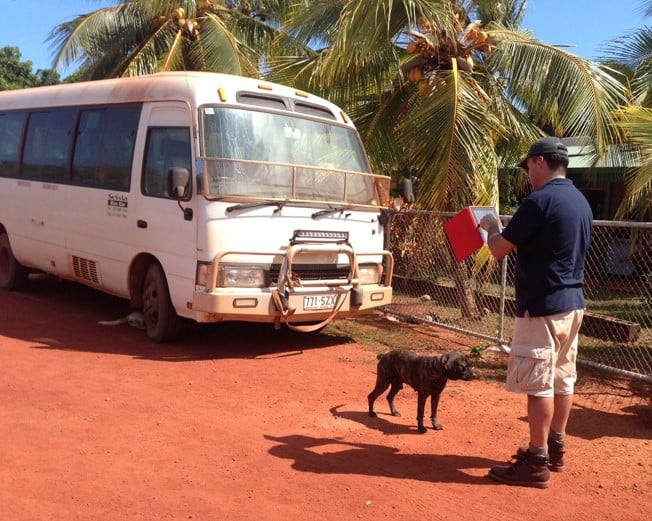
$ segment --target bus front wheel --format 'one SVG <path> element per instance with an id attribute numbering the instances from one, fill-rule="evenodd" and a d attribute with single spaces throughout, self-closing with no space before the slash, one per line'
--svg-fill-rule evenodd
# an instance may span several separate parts
<path id="1" fill-rule="evenodd" d="M 172 305 L 165 276 L 161 267 L 158 263 L 152 263 L 148 268 L 144 279 L 143 296 L 143 310 L 147 334 L 151 339 L 158 343 L 165 343 L 174 341 L 178 336 L 180 320 Z"/>
<path id="2" fill-rule="evenodd" d="M 28 276 L 28 270 L 16 260 L 11 249 L 7 233 L 0 230 L 0 289 L 8 291 L 21 290 L 27 286 Z"/>

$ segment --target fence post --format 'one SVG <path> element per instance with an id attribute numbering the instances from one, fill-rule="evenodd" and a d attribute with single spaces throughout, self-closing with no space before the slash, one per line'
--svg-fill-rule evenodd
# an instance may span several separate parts
<path id="1" fill-rule="evenodd" d="M 509 344 L 505 342 L 504 332 L 505 316 L 505 305 L 507 273 L 507 257 L 504 257 L 501 262 L 501 287 L 500 292 L 499 315 L 499 332 L 498 330 L 499 344 L 502 346 Z"/>

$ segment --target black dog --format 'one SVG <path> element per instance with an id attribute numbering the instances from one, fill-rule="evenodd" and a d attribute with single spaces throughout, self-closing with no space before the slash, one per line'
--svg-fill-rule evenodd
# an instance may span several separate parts
<path id="1" fill-rule="evenodd" d="M 423 422 L 425 403 L 429 395 L 431 399 L 431 420 L 434 430 L 440 430 L 444 427 L 437 422 L 437 409 L 441 393 L 445 387 L 448 379 L 469 381 L 474 377 L 471 369 L 471 365 L 465 356 L 453 352 L 438 356 L 423 356 L 407 350 L 394 350 L 382 355 L 378 355 L 377 379 L 375 388 L 368 396 L 369 414 L 372 418 L 377 416 L 373 409 L 374 401 L 391 385 L 391 389 L 387 396 L 392 416 L 401 416 L 394 404 L 395 395 L 403 388 L 403 383 L 410 385 L 418 394 L 417 419 L 419 433 L 428 432 Z"/>

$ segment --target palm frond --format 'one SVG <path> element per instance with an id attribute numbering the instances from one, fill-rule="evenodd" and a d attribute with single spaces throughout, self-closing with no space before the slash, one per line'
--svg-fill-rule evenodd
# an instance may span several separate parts
<path id="1" fill-rule="evenodd" d="M 196 0 L 126 0 L 116 5 L 98 10 L 57 26 L 50 35 L 51 43 L 58 49 L 55 67 L 81 64 L 87 78 L 151 73 L 160 70 L 207 70 L 252 76 L 258 75 L 261 62 L 273 53 L 279 31 L 277 21 L 274 27 L 273 17 L 277 17 L 291 5 L 291 0 L 271 0 L 264 2 L 200 2 Z M 290 47 L 287 39 L 283 49 Z"/>
<path id="2" fill-rule="evenodd" d="M 287 55 L 268 59 L 264 65 L 266 70 L 265 77 L 271 81 L 294 86 L 299 89 L 307 91 L 312 90 L 316 95 L 321 92 L 312 89 L 312 79 L 320 57 L 318 53 L 308 51 L 308 55 Z"/>
<path id="3" fill-rule="evenodd" d="M 620 61 L 628 65 L 635 70 L 641 64 L 652 59 L 652 27 L 645 27 L 638 30 L 632 31 L 625 35 L 614 39 L 605 44 L 601 51 L 601 61 L 612 60 Z"/>
<path id="4" fill-rule="evenodd" d="M 496 22 L 507 27 L 520 27 L 527 5 L 527 0 L 504 0 L 500 2 L 493 0 L 478 0 L 473 13 L 484 23 Z"/>
<path id="5" fill-rule="evenodd" d="M 448 2 L 419 0 L 415 1 L 378 2 L 374 0 L 342 3 L 334 0 L 312 3 L 312 9 L 296 10 L 285 26 L 290 31 L 295 31 L 304 42 L 324 42 L 329 46 L 328 51 L 320 54 L 314 69 L 313 85 L 328 89 L 347 90 L 354 96 L 358 85 L 377 84 L 380 92 L 390 87 L 395 77 L 400 74 L 399 67 L 401 50 L 395 44 L 406 27 L 416 26 L 418 17 L 431 19 L 446 20 L 441 13 L 443 6 L 449 6 Z"/>
<path id="6" fill-rule="evenodd" d="M 108 40 L 101 35 L 116 34 L 116 30 L 125 19 L 122 13 L 127 8 L 123 4 L 119 5 L 103 8 L 85 15 L 78 16 L 73 19 L 58 25 L 51 31 L 48 37 L 51 49 L 56 50 L 53 61 L 53 69 L 72 66 L 81 61 L 92 60 L 100 49 L 97 47 Z"/>
<path id="7" fill-rule="evenodd" d="M 634 71 L 634 76 L 631 82 L 634 100 L 640 104 L 652 103 L 652 27 L 644 27 L 612 40 L 603 47 L 601 54 L 601 61 L 615 61 L 624 64 Z"/>
<path id="8" fill-rule="evenodd" d="M 652 109 L 635 106 L 629 106 L 617 112 L 618 124 L 627 132 L 632 143 L 636 145 L 640 155 L 640 167 L 628 171 L 625 178 L 625 197 L 617 213 L 617 218 L 623 218 L 634 212 L 640 219 L 652 218 Z"/>
<path id="9" fill-rule="evenodd" d="M 408 170 L 410 166 L 410 157 L 395 138 L 398 122 L 405 117 L 411 89 L 395 88 L 380 96 L 376 93 L 362 94 L 349 105 L 349 114 L 356 123 L 358 129 L 364 141 L 372 163 L 373 171 L 389 175 L 391 170 L 399 172 Z"/>
<path id="10" fill-rule="evenodd" d="M 410 157 L 420 177 L 419 200 L 427 209 L 455 209 L 472 203 L 498 205 L 497 180 L 497 160 L 494 150 L 494 144 L 500 123 L 488 112 L 486 102 L 478 96 L 472 83 L 458 70 L 438 72 L 435 87 L 436 95 L 424 96 L 415 91 L 410 101 L 409 116 L 402 120 L 397 133 L 398 138 L 404 150 L 409 151 Z"/>
<path id="11" fill-rule="evenodd" d="M 167 71 L 184 70 L 183 50 L 184 43 L 182 35 L 179 31 L 175 31 L 174 37 L 170 43 L 166 46 L 166 50 L 159 62 L 158 71 Z"/>
<path id="12" fill-rule="evenodd" d="M 536 115 L 540 124 L 551 129 L 556 136 L 572 135 L 593 137 L 596 151 L 600 156 L 604 153 L 608 144 L 621 142 L 622 136 L 613 125 L 612 112 L 627 102 L 627 94 L 625 86 L 596 65 L 559 48 L 541 43 L 518 32 L 504 30 L 491 33 L 498 43 L 488 60 L 488 67 L 504 81 L 507 98 L 525 113 Z"/>
<path id="13" fill-rule="evenodd" d="M 105 53 L 99 54 L 95 62 L 91 67 L 92 71 L 92 79 L 98 79 L 104 77 L 135 76 L 154 73 L 159 70 L 161 57 L 175 47 L 176 52 L 181 52 L 181 43 L 178 29 L 168 21 L 152 32 L 143 35 L 137 23 L 132 27 L 124 27 L 121 41 L 123 45 L 105 46 Z M 179 63 L 180 57 L 175 60 L 168 58 L 165 70 L 176 70 L 180 68 Z M 175 67 L 171 67 L 171 63 L 176 63 Z"/>
<path id="14" fill-rule="evenodd" d="M 283 31 L 308 45 L 312 45 L 317 49 L 330 46 L 337 30 L 337 24 L 343 8 L 343 3 L 329 0 L 313 2 L 298 2 L 284 15 L 283 26 Z"/>
<path id="15" fill-rule="evenodd" d="M 203 60 L 202 69 L 217 72 L 240 75 L 251 75 L 254 65 L 242 55 L 241 51 L 245 50 L 243 46 L 228 29 L 220 17 L 210 12 L 201 19 L 201 40 L 193 52 L 197 53 L 199 59 Z"/>

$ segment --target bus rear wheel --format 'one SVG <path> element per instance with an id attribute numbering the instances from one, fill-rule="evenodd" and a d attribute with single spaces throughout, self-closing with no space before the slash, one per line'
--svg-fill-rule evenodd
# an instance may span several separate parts
<path id="1" fill-rule="evenodd" d="M 14 256 L 11 249 L 7 233 L 0 230 L 0 289 L 8 291 L 21 290 L 27 286 L 28 276 L 28 270 L 17 261 Z"/>
<path id="2" fill-rule="evenodd" d="M 165 343 L 174 341 L 178 337 L 180 320 L 173 307 L 169 294 L 169 290 L 164 273 L 161 267 L 158 263 L 152 263 L 148 268 L 145 276 L 143 290 L 143 310 L 147 334 L 151 339 L 158 343 Z"/>

